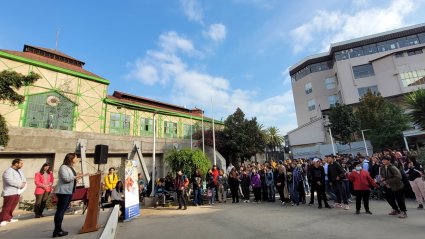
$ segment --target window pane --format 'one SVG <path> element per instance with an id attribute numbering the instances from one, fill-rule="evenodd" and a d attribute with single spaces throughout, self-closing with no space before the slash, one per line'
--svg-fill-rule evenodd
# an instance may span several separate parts
<path id="1" fill-rule="evenodd" d="M 363 46 L 363 49 L 364 55 L 373 54 L 377 52 L 378 52 L 378 50 L 376 44 L 371 44 L 369 45 Z"/>
<path id="2" fill-rule="evenodd" d="M 312 86 L 311 82 L 310 82 L 306 84 L 305 87 L 305 92 L 307 95 L 311 93 L 312 93 Z"/>
<path id="3" fill-rule="evenodd" d="M 363 64 L 365 65 L 353 66 L 353 71 L 354 77 L 355 79 L 372 76 L 375 75 L 372 64 Z"/>
<path id="4" fill-rule="evenodd" d="M 360 98 L 364 96 L 366 93 L 370 91 L 371 92 L 374 94 L 375 94 L 379 93 L 377 85 L 373 85 L 375 86 L 366 87 L 358 88 L 358 91 Z"/>
<path id="5" fill-rule="evenodd" d="M 363 48 L 359 47 L 358 48 L 354 48 L 349 50 L 350 58 L 353 58 L 365 55 L 363 53 Z"/>

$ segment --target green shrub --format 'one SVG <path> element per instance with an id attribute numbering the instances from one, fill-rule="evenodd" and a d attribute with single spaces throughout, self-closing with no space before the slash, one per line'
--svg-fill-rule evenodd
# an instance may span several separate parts
<path id="1" fill-rule="evenodd" d="M 166 154 L 165 159 L 168 164 L 174 172 L 180 169 L 187 175 L 190 176 L 198 169 L 201 171 L 202 175 L 206 174 L 211 166 L 211 162 L 203 152 L 199 150 L 183 149 L 179 150 L 173 149 Z"/>

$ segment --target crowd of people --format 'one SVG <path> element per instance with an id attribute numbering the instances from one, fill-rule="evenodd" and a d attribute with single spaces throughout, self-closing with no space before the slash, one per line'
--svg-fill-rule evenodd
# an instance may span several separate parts
<path id="1" fill-rule="evenodd" d="M 189 198 L 193 198 L 192 202 L 196 206 L 203 205 L 206 200 L 209 205 L 220 203 L 226 203 L 229 197 L 233 203 L 248 203 L 275 202 L 278 193 L 281 205 L 299 206 L 301 204 L 312 206 L 316 204 L 319 209 L 326 208 L 342 208 L 348 211 L 352 196 L 355 196 L 355 213 L 360 214 L 362 202 L 366 214 L 372 214 L 369 205 L 369 198 L 378 198 L 385 199 L 391 208 L 389 215 L 394 215 L 400 218 L 407 218 L 405 199 L 406 192 L 413 191 L 418 205 L 418 209 L 422 209 L 425 198 L 425 186 L 423 169 L 414 156 L 406 156 L 401 153 L 387 149 L 368 158 L 360 154 L 354 155 L 328 155 L 323 158 L 300 159 L 279 161 L 272 160 L 264 163 L 246 163 L 239 166 L 230 165 L 225 169 L 219 169 L 215 164 L 204 176 L 199 169 L 191 176 L 186 175 L 178 169 L 174 178 L 170 172 L 166 177 L 156 180 L 152 188 L 152 181 L 146 185 L 141 174 L 139 174 L 139 186 L 141 197 L 149 196 L 154 189 L 155 205 L 165 205 L 167 199 L 177 200 L 179 209 L 186 210 Z M 68 153 L 59 169 L 57 182 L 54 188 L 55 179 L 49 164 L 45 162 L 34 177 L 35 189 L 35 199 L 34 212 L 35 218 L 42 218 L 50 192 L 54 192 L 57 198 L 57 207 L 54 219 L 55 228 L 52 237 L 60 237 L 65 236 L 69 233 L 62 229 L 62 223 L 65 212 L 69 205 L 77 184 L 77 180 L 86 175 L 76 172 L 74 166 L 80 161 L 75 153 Z M 2 192 L 3 206 L 0 215 L 0 227 L 17 221 L 13 216 L 13 212 L 19 202 L 20 195 L 28 183 L 22 170 L 24 162 L 20 159 L 14 159 L 10 168 L 6 169 L 2 174 L 3 184 Z M 108 174 L 104 176 L 102 202 L 120 205 L 122 216 L 124 212 L 124 202 L 123 183 L 119 178 L 114 168 L 109 168 Z"/>
<path id="2" fill-rule="evenodd" d="M 219 203 L 226 203 L 228 197 L 234 203 L 248 203 L 275 202 L 278 194 L 281 205 L 287 205 L 298 206 L 303 203 L 309 206 L 317 205 L 317 208 L 341 208 L 349 211 L 352 200 L 355 196 L 355 213 L 360 214 L 362 203 L 366 214 L 372 214 L 369 204 L 370 198 L 376 198 L 385 199 L 392 208 L 388 215 L 395 215 L 401 218 L 407 218 L 407 211 L 405 203 L 405 194 L 410 191 L 414 192 L 419 209 L 423 209 L 423 202 L 425 198 L 425 186 L 423 169 L 414 156 L 406 156 L 399 152 L 387 149 L 381 153 L 377 153 L 370 157 L 366 157 L 360 154 L 354 155 L 328 155 L 323 158 L 300 159 L 279 161 L 272 160 L 264 163 L 246 163 L 239 166 L 230 165 L 227 169 L 219 169 L 215 164 L 204 177 L 198 169 L 190 178 L 191 188 L 187 181 L 181 187 L 183 191 L 193 195 L 192 203 L 196 206 L 204 204 L 204 197 L 206 197 L 205 203 L 212 205 Z M 175 183 L 170 173 L 166 178 L 160 179 L 160 190 L 155 189 L 164 204 L 166 196 L 170 198 L 175 187 Z"/>

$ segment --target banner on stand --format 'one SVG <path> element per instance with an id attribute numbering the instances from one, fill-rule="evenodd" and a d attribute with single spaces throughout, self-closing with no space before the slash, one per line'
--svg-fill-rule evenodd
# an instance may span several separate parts
<path id="1" fill-rule="evenodd" d="M 140 215 L 139 204 L 139 197 L 138 174 L 138 169 L 139 165 L 136 160 L 126 160 L 125 169 L 125 210 L 124 221 L 131 220 L 131 219 Z"/>

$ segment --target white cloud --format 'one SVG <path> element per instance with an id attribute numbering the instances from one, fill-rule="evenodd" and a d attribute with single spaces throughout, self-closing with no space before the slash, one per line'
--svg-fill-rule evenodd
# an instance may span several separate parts
<path id="1" fill-rule="evenodd" d="M 189 107 L 203 107 L 209 116 L 211 116 L 211 98 L 213 98 L 214 104 L 214 118 L 219 119 L 233 113 L 237 107 L 241 108 L 249 118 L 256 116 L 259 122 L 267 126 L 272 126 L 282 127 L 287 124 L 286 128 L 282 128 L 282 133 L 290 127 L 295 128 L 296 121 L 294 115 L 292 91 L 288 91 L 276 96 L 260 100 L 256 99 L 258 95 L 257 92 L 244 89 L 236 89 L 232 88 L 228 79 L 218 76 L 214 76 L 202 70 L 197 70 L 187 64 L 179 54 L 185 54 L 190 57 L 195 55 L 192 53 L 197 51 L 190 40 L 182 37 L 174 32 L 167 32 L 159 36 L 159 50 L 148 50 L 143 58 L 137 59 L 133 63 L 129 64 L 130 72 L 127 76 L 128 79 L 135 80 L 147 85 L 161 84 L 169 88 L 171 96 L 170 96 L 172 103 L 180 105 L 185 105 Z"/>
<path id="2" fill-rule="evenodd" d="M 170 31 L 160 35 L 159 40 L 160 40 L 159 44 L 163 50 L 164 51 L 170 53 L 174 53 L 178 50 L 180 50 L 186 53 L 192 53 L 196 52 L 192 42 L 189 40 L 183 37 L 178 35 L 175 31 Z"/>
<path id="3" fill-rule="evenodd" d="M 180 0 L 181 5 L 185 14 L 188 18 L 190 20 L 198 23 L 203 24 L 203 10 L 198 0 Z"/>
<path id="4" fill-rule="evenodd" d="M 226 27 L 224 24 L 218 23 L 216 24 L 211 24 L 209 27 L 208 31 L 205 31 L 203 32 L 204 36 L 205 36 L 214 41 L 217 42 L 223 41 L 226 37 L 227 33 Z"/>
<path id="5" fill-rule="evenodd" d="M 281 72 L 281 76 L 284 78 L 283 83 L 283 85 L 286 85 L 291 84 L 292 80 L 289 73 L 289 68 L 291 67 L 287 67 L 286 69 L 285 67 L 285 70 Z"/>
<path id="6" fill-rule="evenodd" d="M 368 7 L 353 14 L 345 13 L 341 11 L 333 11 L 319 10 L 316 14 L 310 21 L 292 30 L 290 34 L 293 40 L 293 49 L 296 54 L 306 48 L 314 50 L 328 51 L 330 43 L 334 43 L 350 39 L 377 33 L 386 31 L 405 26 L 407 24 L 404 19 L 416 9 L 413 0 L 394 0 L 386 7 Z"/>

